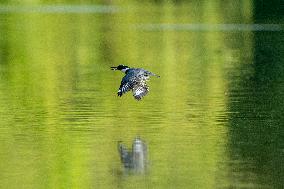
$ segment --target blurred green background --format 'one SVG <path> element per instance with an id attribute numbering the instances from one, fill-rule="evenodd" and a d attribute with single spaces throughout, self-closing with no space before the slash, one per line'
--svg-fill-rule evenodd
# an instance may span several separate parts
<path id="1" fill-rule="evenodd" d="M 0 7 L 0 182 L 0 188 L 164 188 L 282 188 L 284 177 L 283 165 L 284 161 L 283 141 L 284 73 L 283 2 L 279 0 L 269 1 L 143 1 L 16 1 L 2 1 Z M 136 102 L 130 93 L 120 98 L 115 96 L 123 74 L 111 71 L 109 67 L 123 64 L 132 67 L 142 67 L 161 76 L 150 81 L 150 92 L 142 101 Z M 145 174 L 131 174 L 124 170 L 117 151 L 117 141 L 121 140 L 130 145 L 136 135 L 145 140 L 149 149 L 149 171 Z"/>

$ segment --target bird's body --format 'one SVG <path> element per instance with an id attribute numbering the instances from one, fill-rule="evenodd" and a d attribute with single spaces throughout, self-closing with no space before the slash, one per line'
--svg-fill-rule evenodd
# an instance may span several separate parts
<path id="1" fill-rule="evenodd" d="M 132 90 L 134 98 L 137 100 L 141 100 L 149 91 L 149 87 L 145 82 L 149 80 L 150 76 L 153 76 L 160 77 L 155 74 L 151 73 L 151 72 L 141 68 L 129 68 L 128 66 L 120 65 L 116 67 L 110 67 L 114 70 L 120 70 L 126 74 L 122 79 L 117 95 L 121 97 L 123 94 L 131 90 Z"/>

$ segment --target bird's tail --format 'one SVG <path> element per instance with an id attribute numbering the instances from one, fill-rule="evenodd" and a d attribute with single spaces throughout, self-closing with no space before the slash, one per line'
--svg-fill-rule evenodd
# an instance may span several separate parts
<path id="1" fill-rule="evenodd" d="M 151 76 L 155 76 L 155 77 L 159 78 L 160 76 L 151 72 L 150 73 Z"/>

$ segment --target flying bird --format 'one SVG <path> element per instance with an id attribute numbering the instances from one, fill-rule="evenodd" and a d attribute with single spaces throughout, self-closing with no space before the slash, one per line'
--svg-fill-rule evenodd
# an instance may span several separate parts
<path id="1" fill-rule="evenodd" d="M 131 90 L 132 90 L 133 95 L 136 100 L 140 100 L 149 92 L 149 88 L 145 81 L 148 81 L 151 75 L 152 76 L 161 77 L 144 69 L 140 68 L 131 68 L 127 66 L 123 65 L 120 65 L 116 67 L 111 67 L 112 70 L 119 70 L 125 73 L 126 74 L 122 79 L 117 95 L 121 97 L 123 94 Z"/>

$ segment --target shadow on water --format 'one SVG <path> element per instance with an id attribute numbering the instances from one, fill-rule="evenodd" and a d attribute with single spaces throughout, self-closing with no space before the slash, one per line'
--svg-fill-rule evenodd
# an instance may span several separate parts
<path id="1" fill-rule="evenodd" d="M 243 174 L 241 177 L 236 175 L 232 176 L 236 182 L 237 179 L 241 182 L 252 182 L 256 183 L 256 179 L 263 186 L 271 186 L 274 188 L 282 188 L 284 175 L 283 170 L 279 165 L 283 165 L 284 161 L 283 156 L 283 111 L 284 104 L 283 97 L 284 66 L 283 65 L 283 53 L 284 49 L 283 42 L 283 33 L 268 33 L 254 33 L 254 60 L 250 67 L 251 71 L 243 74 L 239 81 L 235 81 L 234 86 L 230 86 L 234 91 L 229 104 L 230 111 L 235 113 L 230 116 L 230 132 L 229 130 L 230 139 L 231 159 L 235 161 L 232 166 L 232 170 L 243 169 Z M 247 94 L 243 96 L 233 97 L 235 93 L 240 93 L 244 90 Z M 248 70 L 246 66 L 240 70 Z M 244 179 L 244 175 L 247 175 L 248 180 Z"/>
<path id="2" fill-rule="evenodd" d="M 123 143 L 122 145 L 122 141 L 118 141 L 118 149 L 121 161 L 123 165 L 125 173 L 137 173 L 139 174 L 144 173 L 147 171 L 148 161 L 148 152 L 147 145 L 143 140 L 138 137 L 136 137 L 133 141 L 132 145 L 132 149 L 128 149 Z"/>
<path id="3" fill-rule="evenodd" d="M 270 23 L 272 19 L 275 23 L 275 20 L 279 20 L 283 19 L 284 13 L 284 6 L 281 6 L 281 0 L 272 0 L 268 1 L 258 0 L 254 0 L 254 16 L 255 22 L 262 22 L 269 19 Z M 283 4 L 283 1 L 282 2 Z"/>

